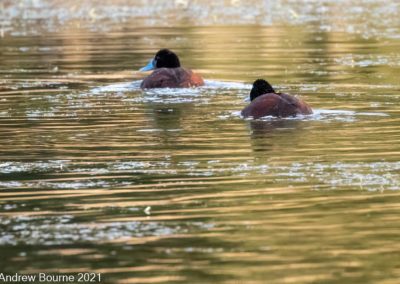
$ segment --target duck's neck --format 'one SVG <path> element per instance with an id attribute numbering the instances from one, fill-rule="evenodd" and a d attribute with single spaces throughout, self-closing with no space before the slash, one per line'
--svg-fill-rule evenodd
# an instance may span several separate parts
<path id="1" fill-rule="evenodd" d="M 274 89 L 271 86 L 267 88 L 262 88 L 262 89 L 255 87 L 253 87 L 250 93 L 250 100 L 252 101 L 259 96 L 269 93 L 276 93 Z"/>

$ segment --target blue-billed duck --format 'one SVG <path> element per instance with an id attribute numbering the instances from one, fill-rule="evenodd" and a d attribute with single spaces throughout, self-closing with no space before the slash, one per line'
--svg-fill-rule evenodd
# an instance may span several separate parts
<path id="1" fill-rule="evenodd" d="M 138 71 L 146 71 L 155 70 L 150 75 L 143 79 L 140 88 L 183 88 L 201 86 L 205 84 L 201 76 L 188 69 L 181 67 L 180 61 L 177 55 L 173 52 L 167 49 L 160 49 L 156 54 L 154 58 L 149 61 L 148 65 L 147 65 Z"/>
<path id="2" fill-rule="evenodd" d="M 257 79 L 253 84 L 250 96 L 251 103 L 241 111 L 243 117 L 252 117 L 255 119 L 266 116 L 283 117 L 287 117 L 299 115 L 308 115 L 313 113 L 311 107 L 304 101 L 294 96 L 276 92 L 268 82 L 262 79 Z"/>

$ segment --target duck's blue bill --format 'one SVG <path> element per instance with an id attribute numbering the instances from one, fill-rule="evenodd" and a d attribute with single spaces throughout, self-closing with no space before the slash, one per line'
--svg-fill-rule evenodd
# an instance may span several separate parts
<path id="1" fill-rule="evenodd" d="M 155 69 L 155 63 L 154 59 L 151 59 L 148 64 L 140 69 L 138 70 L 142 72 L 146 71 L 149 71 Z"/>

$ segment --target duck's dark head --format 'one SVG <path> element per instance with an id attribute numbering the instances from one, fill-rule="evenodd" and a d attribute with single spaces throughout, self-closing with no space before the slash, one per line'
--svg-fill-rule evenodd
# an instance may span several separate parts
<path id="1" fill-rule="evenodd" d="M 250 99 L 251 101 L 258 97 L 258 96 L 269 93 L 275 93 L 275 91 L 271 85 L 265 80 L 261 79 L 256 79 L 258 80 L 254 81 L 252 89 L 250 93 Z"/>
<path id="2" fill-rule="evenodd" d="M 156 54 L 154 58 L 150 60 L 148 64 L 144 67 L 139 70 L 142 71 L 149 71 L 158 68 L 176 68 L 181 66 L 180 63 L 178 56 L 173 52 L 167 49 L 160 49 Z"/>

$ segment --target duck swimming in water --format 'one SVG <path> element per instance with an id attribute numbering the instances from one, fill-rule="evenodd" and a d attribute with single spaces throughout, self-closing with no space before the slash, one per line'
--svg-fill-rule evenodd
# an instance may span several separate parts
<path id="1" fill-rule="evenodd" d="M 251 103 L 241 111 L 243 117 L 252 117 L 255 119 L 265 116 L 283 117 L 287 117 L 301 115 L 308 115 L 313 113 L 311 107 L 304 101 L 294 96 L 276 92 L 268 82 L 262 79 L 257 79 L 253 84 L 250 96 Z"/>
<path id="2" fill-rule="evenodd" d="M 156 54 L 154 58 L 144 67 L 138 71 L 147 71 L 154 70 L 152 74 L 145 78 L 143 80 L 140 87 L 143 88 L 183 88 L 201 86 L 205 84 L 201 76 L 188 69 L 181 67 L 180 61 L 177 55 L 173 52 L 167 49 L 160 49 Z"/>

